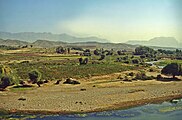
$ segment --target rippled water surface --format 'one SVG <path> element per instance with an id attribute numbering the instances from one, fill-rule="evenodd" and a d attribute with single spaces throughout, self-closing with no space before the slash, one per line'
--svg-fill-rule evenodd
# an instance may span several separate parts
<path id="1" fill-rule="evenodd" d="M 3 119 L 3 118 L 8 119 L 12 119 L 12 118 L 16 119 L 35 120 L 75 120 L 79 119 L 94 120 L 182 120 L 182 99 L 181 99 L 176 103 L 164 102 L 161 104 L 150 104 L 138 107 L 128 109 L 124 110 L 107 111 L 103 112 L 99 112 L 84 114 L 65 115 L 7 115 L 1 114 L 0 118 Z"/>

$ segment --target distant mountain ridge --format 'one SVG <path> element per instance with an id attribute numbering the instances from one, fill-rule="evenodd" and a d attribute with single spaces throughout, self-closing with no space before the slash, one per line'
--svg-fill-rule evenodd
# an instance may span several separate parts
<path id="1" fill-rule="evenodd" d="M 156 37 L 152 39 L 151 39 L 148 41 L 141 41 L 135 40 L 127 41 L 126 44 L 137 45 L 152 46 L 165 47 L 169 47 L 182 48 L 182 43 L 178 42 L 174 37 Z"/>
<path id="2" fill-rule="evenodd" d="M 71 43 L 76 42 L 92 42 L 90 41 L 95 42 L 93 41 L 104 43 L 109 42 L 109 40 L 104 39 L 96 37 L 77 37 L 66 34 L 65 33 L 61 34 L 54 34 L 45 32 L 43 33 L 27 32 L 14 33 L 6 32 L 0 32 L 0 38 L 5 39 L 13 39 L 29 42 L 35 42 L 37 40 L 44 40 L 55 41 L 59 41 Z"/>

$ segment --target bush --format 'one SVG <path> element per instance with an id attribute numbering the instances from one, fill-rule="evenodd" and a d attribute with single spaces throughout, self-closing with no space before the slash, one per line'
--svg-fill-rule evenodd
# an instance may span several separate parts
<path id="1" fill-rule="evenodd" d="M 133 59 L 132 62 L 134 64 L 139 64 L 139 60 L 137 59 Z"/>
<path id="2" fill-rule="evenodd" d="M 105 57 L 105 55 L 103 54 L 101 55 L 99 60 L 103 60 Z"/>
<path id="3" fill-rule="evenodd" d="M 163 78 L 160 74 L 158 75 L 157 75 L 156 79 L 159 80 L 163 79 Z"/>
<path id="4" fill-rule="evenodd" d="M 66 53 L 66 49 L 61 46 L 56 48 L 56 53 L 57 53 L 61 54 Z"/>
<path id="5" fill-rule="evenodd" d="M 79 58 L 79 61 L 80 65 L 86 65 L 88 62 L 88 58 L 82 59 L 84 58 Z"/>
<path id="6" fill-rule="evenodd" d="M 63 84 L 80 84 L 80 82 L 71 78 L 67 78 L 69 79 L 66 79 L 65 83 L 64 81 Z"/>
<path id="7" fill-rule="evenodd" d="M 28 73 L 29 77 L 29 78 L 33 84 L 38 83 L 36 82 L 40 81 L 42 75 L 41 74 L 38 70 L 34 70 Z"/>
<path id="8" fill-rule="evenodd" d="M 151 76 L 147 76 L 144 72 L 139 72 L 138 74 L 137 72 L 135 79 L 144 80 L 151 80 L 155 78 L 156 77 Z"/>
<path id="9" fill-rule="evenodd" d="M 9 86 L 13 84 L 12 81 L 13 81 L 11 77 L 9 76 L 3 76 L 1 79 L 1 83 L 0 88 L 1 88 L 5 89 L 8 85 Z"/>
<path id="10" fill-rule="evenodd" d="M 134 74 L 135 73 L 131 72 L 127 74 L 130 76 L 134 76 Z"/>
<path id="11" fill-rule="evenodd" d="M 149 72 L 154 72 L 154 70 L 155 69 L 151 68 L 150 67 Z"/>

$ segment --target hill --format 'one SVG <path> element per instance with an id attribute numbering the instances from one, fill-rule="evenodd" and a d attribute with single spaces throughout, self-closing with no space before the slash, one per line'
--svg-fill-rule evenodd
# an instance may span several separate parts
<path id="1" fill-rule="evenodd" d="M 104 39 L 96 37 L 77 37 L 66 34 L 54 34 L 45 32 L 43 33 L 27 32 L 14 33 L 6 32 L 0 32 L 0 38 L 5 39 L 13 39 L 29 42 L 35 42 L 37 40 L 42 40 L 57 41 L 61 41 L 70 43 L 77 42 L 86 42 L 90 41 L 94 42 L 93 41 L 105 43 L 105 42 L 109 42 L 109 40 Z"/>
<path id="2" fill-rule="evenodd" d="M 134 40 L 126 42 L 127 44 L 138 45 L 151 46 L 166 47 L 167 47 L 182 48 L 181 42 L 180 44 L 175 38 L 171 37 L 156 37 L 152 39 L 151 39 L 148 41 L 142 41 Z"/>
<path id="3" fill-rule="evenodd" d="M 24 46 L 29 44 L 30 43 L 26 42 L 18 40 L 14 40 L 8 39 L 6 40 L 0 39 L 0 45 L 13 46 Z"/>

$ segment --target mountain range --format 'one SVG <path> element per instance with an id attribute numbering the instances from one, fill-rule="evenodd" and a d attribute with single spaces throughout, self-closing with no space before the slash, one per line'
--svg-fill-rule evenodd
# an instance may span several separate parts
<path id="1" fill-rule="evenodd" d="M 133 40 L 125 42 L 128 44 L 135 45 L 152 46 L 165 47 L 167 47 L 182 48 L 182 43 L 178 42 L 174 37 L 157 37 L 153 38 L 148 41 L 145 41 Z"/>
<path id="2" fill-rule="evenodd" d="M 61 41 L 70 43 L 79 42 L 98 42 L 105 43 L 110 41 L 108 40 L 96 37 L 77 37 L 66 34 L 65 33 L 61 34 L 55 34 L 44 32 L 42 33 L 28 32 L 12 33 L 8 32 L 0 32 L 0 38 L 3 39 L 12 39 L 24 41 L 29 42 L 35 42 L 37 40 L 42 40 L 57 41 Z"/>
<path id="3" fill-rule="evenodd" d="M 82 38 L 76 37 L 66 34 L 60 34 L 44 33 L 24 32 L 18 33 L 0 32 L 0 45 L 15 46 L 33 45 L 35 47 L 42 47 L 47 48 L 61 46 L 93 46 L 107 48 L 126 49 L 132 49 L 136 47 L 137 46 L 141 45 L 145 46 L 149 46 L 156 49 L 156 48 L 160 48 L 169 49 L 178 48 L 182 49 L 182 43 L 179 43 L 175 38 L 171 37 L 156 37 L 147 41 L 143 41 L 135 40 L 129 41 L 125 43 L 110 43 L 109 40 L 95 37 L 86 37 Z"/>

